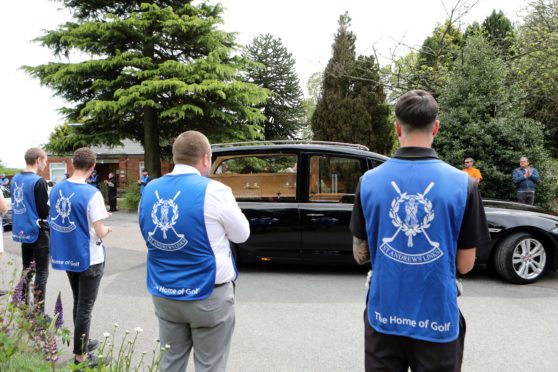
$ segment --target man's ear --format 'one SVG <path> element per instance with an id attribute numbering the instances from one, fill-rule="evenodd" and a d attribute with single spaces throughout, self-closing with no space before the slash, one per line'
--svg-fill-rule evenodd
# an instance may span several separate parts
<path id="1" fill-rule="evenodd" d="M 434 126 L 432 134 L 433 134 L 433 137 L 436 137 L 437 133 L 438 133 L 440 124 L 439 120 L 435 120 Z"/>
<path id="2" fill-rule="evenodd" d="M 399 123 L 400 122 L 395 121 L 394 123 L 394 127 L 397 135 L 399 137 L 401 137 L 401 127 Z"/>

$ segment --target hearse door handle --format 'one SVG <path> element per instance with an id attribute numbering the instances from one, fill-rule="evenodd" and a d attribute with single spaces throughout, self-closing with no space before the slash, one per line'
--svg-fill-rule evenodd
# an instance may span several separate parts
<path id="1" fill-rule="evenodd" d="M 324 214 L 316 213 L 310 213 L 306 215 L 309 217 L 324 217 Z"/>

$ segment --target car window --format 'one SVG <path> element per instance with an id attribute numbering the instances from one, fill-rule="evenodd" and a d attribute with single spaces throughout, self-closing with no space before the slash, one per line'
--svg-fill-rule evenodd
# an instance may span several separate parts
<path id="1" fill-rule="evenodd" d="M 233 194 L 238 201 L 288 202 L 296 202 L 297 158 L 296 154 L 279 154 L 275 155 L 263 154 L 249 154 L 251 155 L 218 156 L 214 159 L 210 177 L 231 187 Z"/>
<path id="2" fill-rule="evenodd" d="M 310 156 L 309 187 L 308 201 L 312 202 L 353 203 L 355 192 L 359 179 L 363 173 L 362 163 L 360 159 L 334 156 Z"/>

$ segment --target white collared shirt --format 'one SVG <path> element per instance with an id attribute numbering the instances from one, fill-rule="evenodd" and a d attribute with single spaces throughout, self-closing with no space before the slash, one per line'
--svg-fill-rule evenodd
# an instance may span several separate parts
<path id="1" fill-rule="evenodd" d="M 242 243 L 246 241 L 250 234 L 250 230 L 248 221 L 239 207 L 232 193 L 231 188 L 217 181 L 213 180 L 207 185 L 204 204 L 204 216 L 206 229 L 210 244 L 215 256 L 216 262 L 216 276 L 215 283 L 219 284 L 231 281 L 236 279 L 236 272 L 232 262 L 230 246 L 229 240 L 235 243 Z M 200 172 L 195 168 L 191 166 L 183 164 L 176 164 L 171 174 L 176 175 L 194 173 L 200 175 Z"/>

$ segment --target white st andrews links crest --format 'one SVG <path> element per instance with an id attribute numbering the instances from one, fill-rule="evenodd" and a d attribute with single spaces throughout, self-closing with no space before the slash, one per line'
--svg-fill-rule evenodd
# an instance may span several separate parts
<path id="1" fill-rule="evenodd" d="M 26 208 L 24 202 L 23 204 L 24 198 L 23 187 L 24 183 L 18 186 L 16 182 L 14 182 L 13 193 L 13 198 L 15 203 L 13 206 L 13 213 L 18 214 L 22 214 L 26 212 Z"/>
<path id="2" fill-rule="evenodd" d="M 182 191 L 178 191 L 172 199 L 161 199 L 157 190 L 155 192 L 157 198 L 157 202 L 153 206 L 151 215 L 152 221 L 155 226 L 154 230 L 152 232 L 148 232 L 148 241 L 156 248 L 167 251 L 173 251 L 181 249 L 188 243 L 183 234 L 180 234 L 173 228 L 179 216 L 179 206 L 174 202 L 178 197 Z M 163 241 L 156 239 L 158 238 L 163 240 Z"/>
<path id="3" fill-rule="evenodd" d="M 399 196 L 392 200 L 391 207 L 389 213 L 392 223 L 397 229 L 392 237 L 383 237 L 380 248 L 381 252 L 390 258 L 401 263 L 413 265 L 430 263 L 440 258 L 443 254 L 439 243 L 431 240 L 426 230 L 430 227 L 435 217 L 431 201 L 426 198 L 426 196 L 434 186 L 435 182 L 430 182 L 423 193 L 412 194 L 410 195 L 406 192 L 402 193 L 395 181 L 392 181 L 391 184 Z M 401 232 L 408 238 L 403 241 L 406 248 L 396 249 L 391 245 L 396 245 L 394 242 Z M 419 235 L 423 235 L 428 245 L 424 246 L 416 247 L 414 239 Z M 402 209 L 405 213 L 404 218 L 399 214 Z M 399 245 L 402 240 L 398 239 Z M 400 249 L 405 249 L 405 253 Z M 407 253 L 410 251 L 414 253 Z"/>
<path id="4" fill-rule="evenodd" d="M 62 190 L 58 190 L 60 195 L 56 201 L 55 208 L 57 213 L 56 217 L 50 219 L 50 227 L 57 231 L 61 232 L 66 233 L 73 231 L 76 227 L 75 222 L 70 220 L 70 214 L 72 209 L 72 205 L 70 200 L 74 195 L 74 193 L 67 197 L 63 195 Z M 60 218 L 60 220 L 57 219 Z"/>

